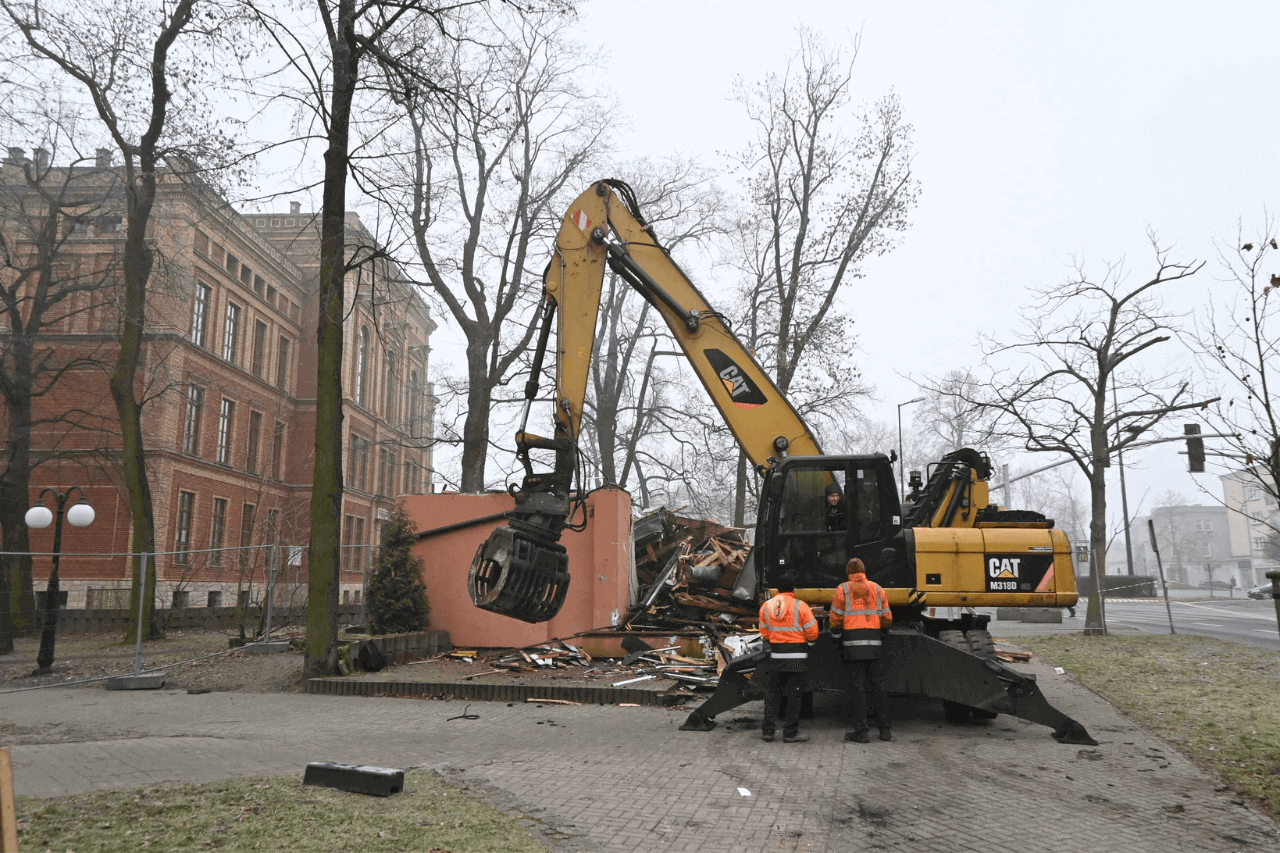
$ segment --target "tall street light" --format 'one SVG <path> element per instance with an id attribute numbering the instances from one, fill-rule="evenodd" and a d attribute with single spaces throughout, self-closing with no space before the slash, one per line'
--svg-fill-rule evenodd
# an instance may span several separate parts
<path id="1" fill-rule="evenodd" d="M 37 662 L 39 674 L 47 674 L 51 669 L 54 658 L 56 623 L 59 605 L 59 562 L 64 514 L 73 526 L 85 527 L 92 523 L 95 517 L 94 509 L 88 504 L 85 490 L 78 486 L 72 486 L 62 493 L 51 487 L 45 488 L 37 499 L 37 505 L 26 511 L 25 520 L 29 528 L 44 529 L 56 518 L 52 557 L 52 569 L 46 589 L 44 620 Z M 73 490 L 80 493 L 79 502 L 64 512 L 67 500 Z M 44 496 L 53 493 L 56 504 L 56 516 L 44 504 Z"/>
<path id="2" fill-rule="evenodd" d="M 924 401 L 927 398 L 922 396 L 902 403 L 897 404 L 898 426 L 898 442 L 899 472 L 900 500 L 905 501 L 904 451 L 903 446 L 902 415 L 901 411 L 903 407 L 909 405 Z"/>

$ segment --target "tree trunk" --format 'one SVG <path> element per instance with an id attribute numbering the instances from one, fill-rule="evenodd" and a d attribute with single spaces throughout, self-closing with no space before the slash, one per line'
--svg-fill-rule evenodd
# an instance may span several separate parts
<path id="1" fill-rule="evenodd" d="M 15 375 L 21 385 L 23 377 L 27 378 L 25 395 L 6 395 L 6 412 L 9 430 L 6 442 L 7 458 L 3 477 L 0 481 L 0 524 L 4 552 L 22 556 L 4 556 L 0 565 L 0 655 L 13 652 L 13 637 L 33 635 L 36 627 L 32 558 L 26 552 L 30 551 L 29 531 L 24 519 L 30 497 L 30 448 L 31 426 L 30 359 L 26 352 L 15 352 Z M 15 341 L 15 346 L 25 350 L 25 341 Z"/>
<path id="2" fill-rule="evenodd" d="M 342 0 L 338 5 L 338 20 L 329 44 L 333 53 L 333 77 L 328 144 L 326 151 L 321 221 L 319 304 L 317 332 L 317 381 L 315 453 L 312 495 L 307 621 L 303 678 L 333 675 L 337 670 L 338 593 L 341 561 L 342 457 L 343 404 L 341 378 L 343 339 L 345 256 L 345 189 L 349 166 L 349 129 L 359 64 L 354 35 L 354 0 Z"/>
<path id="3" fill-rule="evenodd" d="M 141 555 L 155 553 L 155 528 L 141 417 L 141 406 L 136 397 L 136 379 L 142 356 L 145 328 L 146 289 L 154 261 L 153 253 L 146 241 L 146 231 L 156 193 L 155 162 L 143 163 L 140 173 L 128 185 L 128 222 L 123 261 L 124 289 L 120 347 L 115 368 L 109 380 L 109 390 L 117 411 L 122 438 L 122 470 L 129 498 L 132 519 L 131 560 L 133 581 L 130 605 L 130 622 L 124 641 L 135 642 L 141 629 L 138 623 L 138 595 L 143 595 L 145 603 L 143 616 L 148 637 L 159 637 L 159 630 L 153 606 L 157 571 L 148 572 L 146 590 L 139 590 Z"/>
<path id="4" fill-rule="evenodd" d="M 744 451 L 739 447 L 736 470 L 734 504 L 733 513 L 733 526 L 740 528 L 745 527 L 745 511 L 747 480 L 747 459 Z"/>
<path id="5" fill-rule="evenodd" d="M 468 411 L 464 422 L 462 466 L 460 487 L 463 493 L 479 493 L 485 490 L 485 471 L 489 438 L 489 418 L 492 396 L 485 367 L 485 346 L 470 343 L 467 349 L 468 371 Z"/>

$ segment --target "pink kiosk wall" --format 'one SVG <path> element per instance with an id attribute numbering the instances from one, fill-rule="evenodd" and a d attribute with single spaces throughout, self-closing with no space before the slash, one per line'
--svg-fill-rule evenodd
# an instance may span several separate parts
<path id="1" fill-rule="evenodd" d="M 595 491 L 587 498 L 587 526 L 583 532 L 565 531 L 561 539 L 568 552 L 571 581 L 563 608 L 555 618 L 545 623 L 533 624 L 481 610 L 471 602 L 467 584 L 469 568 L 477 548 L 501 522 L 489 523 L 421 540 L 413 547 L 413 554 L 421 559 L 430 606 L 430 628 L 448 631 L 454 648 L 519 648 L 614 624 L 624 615 L 630 602 L 631 503 L 629 494 L 613 487 Z M 445 494 L 404 496 L 405 511 L 420 532 L 510 510 L 515 503 L 508 494 Z"/>

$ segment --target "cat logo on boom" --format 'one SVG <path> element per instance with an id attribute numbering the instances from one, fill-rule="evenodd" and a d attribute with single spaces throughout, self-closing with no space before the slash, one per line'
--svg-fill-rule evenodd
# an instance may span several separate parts
<path id="1" fill-rule="evenodd" d="M 706 349 L 705 353 L 709 362 L 724 385 L 734 405 L 744 408 L 756 408 L 766 403 L 767 398 L 745 373 L 728 355 L 717 349 Z"/>

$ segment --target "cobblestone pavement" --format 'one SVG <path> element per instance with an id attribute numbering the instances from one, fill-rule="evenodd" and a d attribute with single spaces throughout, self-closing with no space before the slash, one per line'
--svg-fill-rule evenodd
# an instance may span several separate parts
<path id="1" fill-rule="evenodd" d="M 0 743 L 13 747 L 17 793 L 37 797 L 183 781 L 206 781 L 257 774 L 301 774 L 307 762 L 323 760 L 436 770 L 534 822 L 554 851 L 851 851 L 1109 851 L 1280 851 L 1277 823 L 1216 788 L 1221 783 L 1070 678 L 1033 663 L 1049 701 L 1086 725 L 1101 745 L 1085 747 L 1056 744 L 1047 728 L 1008 718 L 957 728 L 943 722 L 940 709 L 927 703 L 899 703 L 893 743 L 844 744 L 842 721 L 822 711 L 807 727 L 814 737 L 808 744 L 763 743 L 759 738 L 759 702 L 729 712 L 711 733 L 679 733 L 684 712 L 655 708 L 472 703 L 466 720 L 462 702 L 266 694 L 52 690 L 0 695 Z"/>

